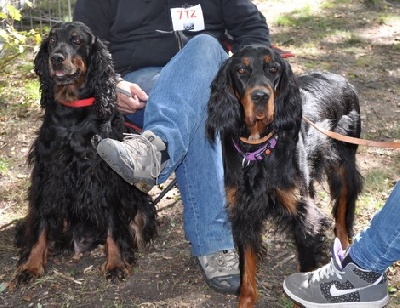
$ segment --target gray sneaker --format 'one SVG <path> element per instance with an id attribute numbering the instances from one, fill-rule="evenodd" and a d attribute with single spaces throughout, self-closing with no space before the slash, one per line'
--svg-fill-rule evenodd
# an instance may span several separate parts
<path id="1" fill-rule="evenodd" d="M 159 175 L 165 165 L 161 165 L 161 151 L 166 149 L 165 143 L 151 131 L 146 131 L 141 134 L 127 134 L 124 138 L 123 142 L 108 138 L 101 140 L 97 147 L 97 153 L 110 167 L 129 183 L 134 185 L 142 191 L 147 193 L 156 183 L 156 179 Z"/>
<path id="2" fill-rule="evenodd" d="M 211 255 L 201 256 L 196 257 L 197 263 L 198 263 L 205 278 L 207 285 L 215 291 L 225 294 L 238 294 L 240 286 L 240 281 L 239 258 L 237 254 L 234 250 L 223 250 Z"/>
<path id="3" fill-rule="evenodd" d="M 291 299 L 307 308 L 312 307 L 360 307 L 364 308 L 369 307 L 383 307 L 389 302 L 387 275 L 365 270 L 360 268 L 350 261 L 345 268 L 342 268 L 342 261 L 344 257 L 341 245 L 339 240 L 336 238 L 333 247 L 331 262 L 321 268 L 309 273 L 296 273 L 289 276 L 284 280 L 283 287 L 286 293 Z"/>

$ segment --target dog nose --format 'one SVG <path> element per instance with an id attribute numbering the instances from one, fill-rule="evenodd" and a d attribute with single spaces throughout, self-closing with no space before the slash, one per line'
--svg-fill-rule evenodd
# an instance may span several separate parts
<path id="1" fill-rule="evenodd" d="M 254 103 L 260 103 L 268 101 L 269 97 L 269 93 L 265 91 L 261 90 L 256 90 L 251 93 L 251 98 Z"/>
<path id="2" fill-rule="evenodd" d="M 53 54 L 50 58 L 52 64 L 55 65 L 62 63 L 65 59 L 65 57 L 61 54 L 59 53 L 55 53 L 57 54 Z"/>

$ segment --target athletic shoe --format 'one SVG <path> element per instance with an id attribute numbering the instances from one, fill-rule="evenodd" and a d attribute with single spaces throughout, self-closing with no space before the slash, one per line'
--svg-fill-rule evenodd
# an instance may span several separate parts
<path id="1" fill-rule="evenodd" d="M 223 250 L 210 255 L 195 257 L 200 267 L 206 282 L 209 287 L 218 292 L 225 294 L 232 294 L 237 295 L 240 287 L 240 281 L 239 258 L 237 254 L 234 250 Z"/>
<path id="2" fill-rule="evenodd" d="M 339 240 L 335 238 L 335 242 L 333 246 L 331 262 L 323 267 L 312 272 L 304 273 L 296 273 L 289 276 L 284 280 L 283 287 L 286 293 L 291 299 L 307 308 L 316 307 L 346 307 L 379 308 L 384 306 L 389 302 L 388 291 L 388 284 L 386 274 L 382 274 L 362 269 L 350 261 L 343 269 L 342 264 L 344 256 L 341 245 Z"/>
<path id="3" fill-rule="evenodd" d="M 134 185 L 142 191 L 146 193 L 156 185 L 156 180 L 165 165 L 161 165 L 161 153 L 166 147 L 163 141 L 151 131 L 146 131 L 141 134 L 127 134 L 122 142 L 108 138 L 101 140 L 97 147 L 97 153 L 110 167 L 129 183 Z"/>

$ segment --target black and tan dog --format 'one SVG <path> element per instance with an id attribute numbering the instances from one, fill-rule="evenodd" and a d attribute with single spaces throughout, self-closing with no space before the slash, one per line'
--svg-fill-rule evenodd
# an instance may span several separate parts
<path id="1" fill-rule="evenodd" d="M 43 122 L 29 154 L 29 163 L 33 167 L 28 197 L 29 201 L 28 215 L 20 226 L 17 235 L 17 244 L 20 249 L 20 257 L 15 280 L 16 284 L 27 283 L 43 274 L 49 253 L 54 249 L 75 248 L 75 252 L 82 252 L 100 243 L 105 244 L 107 259 L 103 267 L 106 277 L 112 280 L 123 279 L 134 261 L 134 251 L 150 242 L 156 231 L 156 211 L 151 198 L 126 182 L 109 167 L 96 153 L 96 143 L 102 138 L 111 138 L 122 140 L 124 129 L 123 119 L 116 109 L 115 76 L 111 57 L 104 43 L 100 40 L 82 23 L 74 22 L 57 24 L 51 30 L 48 37 L 42 41 L 39 51 L 34 61 L 35 71 L 40 78 L 41 98 L 41 107 L 45 110 Z"/>
<path id="2" fill-rule="evenodd" d="M 326 73 L 309 73 L 296 78 L 293 74 L 290 65 L 275 51 L 269 48 L 248 46 L 237 52 L 225 62 L 212 84 L 212 92 L 208 107 L 207 131 L 210 138 L 214 140 L 218 134 L 222 140 L 224 172 L 229 214 L 232 224 L 234 239 L 239 250 L 241 275 L 240 307 L 252 307 L 257 299 L 256 278 L 256 265 L 261 246 L 262 221 L 269 219 L 276 221 L 278 228 L 286 229 L 293 235 L 297 248 L 300 272 L 314 269 L 322 253 L 322 239 L 329 222 L 314 205 L 314 182 L 322 180 L 324 175 L 329 185 L 333 206 L 332 213 L 336 222 L 336 235 L 341 240 L 343 247 L 347 247 L 352 233 L 355 203 L 362 187 L 362 180 L 356 165 L 355 157 L 357 146 L 330 139 L 302 121 L 303 115 L 323 128 L 349 136 L 360 137 L 360 119 L 359 100 L 352 86 L 342 76 Z"/>

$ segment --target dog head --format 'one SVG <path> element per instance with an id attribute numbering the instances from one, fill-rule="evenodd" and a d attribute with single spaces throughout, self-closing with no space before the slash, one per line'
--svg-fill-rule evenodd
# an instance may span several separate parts
<path id="1" fill-rule="evenodd" d="M 94 96 L 96 100 L 95 105 L 97 109 L 100 113 L 109 113 L 108 107 L 115 96 L 115 85 L 113 64 L 111 60 L 111 56 L 103 42 L 93 34 L 87 26 L 80 22 L 66 22 L 64 23 L 59 23 L 52 27 L 49 34 L 42 42 L 40 46 L 39 51 L 34 61 L 35 69 L 35 73 L 39 75 L 42 95 L 41 103 L 42 107 L 46 107 L 54 101 L 61 102 L 70 102 L 89 97 Z"/>
<path id="2" fill-rule="evenodd" d="M 211 90 L 211 95 L 208 106 L 207 132 L 210 138 L 214 139 L 216 133 L 237 137 L 241 136 L 250 140 L 258 140 L 272 131 L 278 134 L 283 132 L 297 134 L 301 124 L 301 96 L 295 79 L 290 66 L 275 50 L 262 46 L 246 46 L 237 52 L 223 64 L 212 83 Z"/>

